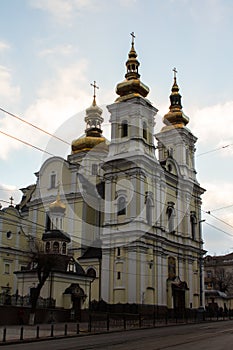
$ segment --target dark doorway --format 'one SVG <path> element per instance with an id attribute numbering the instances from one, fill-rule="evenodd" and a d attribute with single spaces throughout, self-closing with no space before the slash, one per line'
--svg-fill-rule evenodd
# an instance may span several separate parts
<path id="1" fill-rule="evenodd" d="M 73 305 L 74 314 L 75 320 L 80 320 L 81 312 L 81 298 L 79 297 L 77 297 L 73 295 L 72 297 Z"/>
<path id="2" fill-rule="evenodd" d="M 179 318 L 180 318 L 184 317 L 185 311 L 185 290 L 180 289 L 175 287 L 173 287 L 173 300 L 175 316 Z"/>

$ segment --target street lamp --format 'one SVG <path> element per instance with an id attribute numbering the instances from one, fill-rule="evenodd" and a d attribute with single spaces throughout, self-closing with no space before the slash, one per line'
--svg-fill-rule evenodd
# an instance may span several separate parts
<path id="1" fill-rule="evenodd" d="M 200 247 L 200 257 L 199 262 L 200 266 L 199 264 L 200 272 L 200 307 L 203 308 L 203 271 L 202 273 L 203 259 L 201 249 L 202 249 L 201 245 L 202 241 L 202 236 L 201 223 L 205 222 L 206 220 L 204 219 L 199 221 L 199 231 Z"/>

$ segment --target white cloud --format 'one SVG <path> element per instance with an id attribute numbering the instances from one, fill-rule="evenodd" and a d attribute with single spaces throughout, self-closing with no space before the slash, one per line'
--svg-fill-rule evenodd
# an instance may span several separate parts
<path id="1" fill-rule="evenodd" d="M 10 49 L 10 45 L 6 42 L 4 41 L 0 41 L 0 52 L 6 51 L 6 50 Z"/>
<path id="2" fill-rule="evenodd" d="M 222 183 L 220 186 L 218 182 L 214 183 L 215 182 L 208 183 L 210 182 L 206 183 L 202 183 L 203 187 L 207 189 L 207 191 L 205 195 L 204 193 L 205 201 L 205 210 L 213 210 L 233 204 L 233 200 L 232 196 L 233 190 L 233 183 Z"/>
<path id="3" fill-rule="evenodd" d="M 16 188 L 17 187 L 12 185 L 2 184 L 0 182 L 0 206 L 4 207 L 8 207 L 10 203 L 10 202 L 9 198 L 12 196 L 14 200 L 13 203 L 14 204 L 18 203 L 21 197 L 21 192 Z"/>
<path id="4" fill-rule="evenodd" d="M 87 107 L 91 103 L 90 99 L 90 95 L 88 92 L 89 83 L 86 76 L 88 63 L 84 60 L 80 60 L 80 61 L 68 67 L 57 69 L 55 77 L 52 79 L 45 81 L 38 91 L 38 98 L 27 110 L 25 114 L 34 122 L 40 120 L 40 126 L 43 128 L 53 130 L 67 118 L 73 115 L 79 111 Z"/>
<path id="5" fill-rule="evenodd" d="M 137 0 L 115 0 L 110 2 L 105 0 L 97 1 L 99 0 L 40 0 L 34 1 L 36 0 L 29 0 L 30 5 L 35 8 L 39 9 L 48 13 L 54 17 L 57 21 L 67 25 L 71 25 L 73 19 L 77 18 L 77 15 L 81 15 L 84 11 L 93 12 L 99 12 L 101 8 L 104 9 L 111 5 L 124 7 L 128 8 L 136 4 Z"/>
<path id="6" fill-rule="evenodd" d="M 118 0 L 120 5 L 123 7 L 129 7 L 136 4 L 137 2 L 137 0 Z"/>
<path id="7" fill-rule="evenodd" d="M 77 49 L 72 46 L 73 45 L 68 44 L 66 45 L 61 45 L 42 50 L 39 54 L 41 56 L 47 56 L 62 55 L 66 56 L 71 54 L 75 52 Z"/>
<path id="8" fill-rule="evenodd" d="M 52 79 L 46 80 L 38 90 L 37 97 L 24 113 L 23 118 L 29 122 L 38 126 L 52 133 L 66 120 L 78 112 L 86 108 L 91 104 L 92 99 L 86 74 L 87 72 L 87 61 L 82 60 L 66 68 L 58 68 L 55 75 Z M 17 120 L 2 113 L 0 116 L 0 130 L 39 147 L 44 149 L 46 143 L 44 134 Z M 2 147 L 0 158 L 5 159 L 13 150 L 21 148 L 23 144 L 0 134 L 0 140 Z M 3 79 L 0 79 L 0 93 L 3 88 L 3 94 L 7 92 L 7 95 L 14 96 L 14 89 L 9 83 L 2 86 Z M 16 88 L 15 94 L 18 92 Z M 0 76 L 1 78 L 1 69 Z"/>
<path id="9" fill-rule="evenodd" d="M 7 99 L 7 102 L 14 101 L 18 99 L 20 95 L 20 87 L 18 86 L 14 86 L 12 82 L 12 77 L 11 70 L 7 68 L 4 66 L 0 66 L 0 99 L 1 99 L 5 102 Z"/>
<path id="10" fill-rule="evenodd" d="M 85 10 L 89 10 L 98 9 L 99 4 L 94 0 L 41 0 L 33 1 L 35 0 L 30 0 L 30 3 L 32 7 L 48 12 L 49 14 L 53 16 L 59 21 L 63 22 L 69 20 L 73 18 L 82 11 Z"/>
<path id="11" fill-rule="evenodd" d="M 0 106 L 5 109 L 9 108 L 12 103 L 16 103 L 19 99 L 20 95 L 20 86 L 14 86 L 12 82 L 12 75 L 10 70 L 3 66 L 0 66 Z M 5 159 L 12 146 L 18 148 L 19 146 L 16 141 L 12 140 L 0 133 L 0 143 L 2 146 L 2 150 L 0 156 L 0 158 Z M 9 119 L 6 114 L 1 112 L 0 117 L 0 131 L 10 134 L 11 128 L 8 123 Z"/>
<path id="12" fill-rule="evenodd" d="M 203 211 L 211 212 L 209 217 L 207 214 L 206 218 L 211 220 L 215 223 L 217 227 L 220 227 L 228 232 L 233 232 L 233 227 L 228 226 L 230 225 L 233 226 L 233 213 L 231 205 L 233 205 L 232 192 L 233 194 L 233 184 L 225 182 L 219 183 L 208 183 L 201 184 L 206 188 L 207 188 L 207 192 L 203 195 L 204 205 Z M 214 219 L 213 215 L 214 216 L 221 220 Z"/>
<path id="13" fill-rule="evenodd" d="M 196 109 L 193 113 L 190 123 L 190 127 L 193 133 L 198 136 L 198 143 L 199 143 L 208 150 L 218 148 L 233 143 L 232 127 L 233 121 L 233 101 L 229 101 L 223 104 L 218 104 L 200 109 Z M 221 152 L 220 155 L 233 153 L 233 148 L 227 148 L 228 153 Z"/>
<path id="14" fill-rule="evenodd" d="M 202 217 L 206 220 L 205 224 L 203 226 L 203 232 L 205 244 L 205 249 L 207 249 L 209 254 L 213 254 L 215 252 L 226 254 L 230 247 L 232 250 L 233 244 L 233 213 L 232 209 L 233 201 L 232 197 L 233 185 L 232 183 L 221 183 L 223 182 L 215 183 L 208 183 L 210 182 L 202 184 L 207 188 L 207 192 L 203 196 L 204 203 L 203 210 L 210 213 L 202 213 Z"/>

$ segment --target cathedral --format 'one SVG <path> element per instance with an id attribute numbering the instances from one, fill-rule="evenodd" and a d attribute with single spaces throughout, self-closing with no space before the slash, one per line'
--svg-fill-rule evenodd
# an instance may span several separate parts
<path id="1" fill-rule="evenodd" d="M 47 254 L 51 253 L 70 257 L 62 271 L 56 270 L 41 290 L 41 296 L 56 299 L 56 306 L 67 308 L 87 308 L 91 301 L 103 301 L 108 304 L 131 304 L 155 306 L 183 310 L 189 308 L 198 308 L 204 305 L 203 274 L 202 262 L 204 253 L 201 229 L 201 196 L 205 191 L 200 185 L 196 177 L 195 160 L 195 144 L 197 139 L 188 128 L 189 119 L 183 112 L 175 68 L 174 79 L 171 90 L 169 111 L 163 118 L 164 127 L 154 136 L 154 127 L 158 110 L 148 99 L 149 89 L 140 79 L 139 66 L 133 35 L 126 65 L 125 79 L 116 86 L 117 99 L 107 106 L 110 118 L 111 130 L 111 139 L 107 140 L 102 133 L 103 113 L 96 100 L 96 83 L 93 84 L 94 92 L 93 102 L 84 115 L 86 126 L 85 135 L 71 142 L 71 150 L 66 160 L 55 156 L 46 160 L 36 174 L 36 184 L 23 189 L 24 194 L 21 203 L 11 210 L 18 211 L 19 220 L 28 224 L 23 226 L 26 234 L 28 254 L 21 254 L 11 287 L 13 292 L 16 287 L 20 295 L 26 295 L 36 282 L 36 276 L 29 262 L 30 253 L 36 249 Z"/>

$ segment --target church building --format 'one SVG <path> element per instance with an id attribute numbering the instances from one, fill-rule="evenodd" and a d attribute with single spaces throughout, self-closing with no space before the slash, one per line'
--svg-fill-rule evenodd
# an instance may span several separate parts
<path id="1" fill-rule="evenodd" d="M 164 127 L 154 136 L 154 127 L 158 110 L 148 98 L 149 88 L 140 80 L 139 64 L 133 37 L 126 65 L 125 79 L 116 86 L 117 99 L 107 106 L 111 127 L 111 139 L 107 140 L 102 133 L 103 111 L 96 103 L 96 83 L 94 82 L 94 98 L 84 117 L 86 124 L 85 135 L 72 141 L 70 153 L 66 159 L 57 156 L 47 159 L 36 174 L 36 183 L 28 196 L 25 188 L 23 208 L 27 208 L 22 220 L 27 220 L 27 233 L 30 237 L 29 251 L 39 249 L 47 253 L 57 253 L 70 256 L 77 269 L 76 275 L 72 274 L 70 262 L 66 265 L 66 269 L 53 278 L 58 284 L 43 290 L 45 298 L 48 289 L 53 291 L 53 298 L 59 301 L 60 307 L 73 307 L 67 301 L 67 292 L 75 286 L 82 289 L 82 300 L 78 307 L 87 308 L 90 300 L 103 301 L 109 304 L 133 304 L 154 306 L 178 310 L 203 307 L 203 267 L 202 262 L 204 253 L 201 229 L 201 196 L 205 191 L 200 185 L 196 177 L 195 160 L 195 144 L 197 139 L 188 128 L 189 119 L 183 112 L 175 68 L 168 113 L 163 118 Z M 29 269 L 16 273 L 22 294 L 29 293 L 32 274 Z M 18 211 L 22 210 L 19 204 Z"/>

